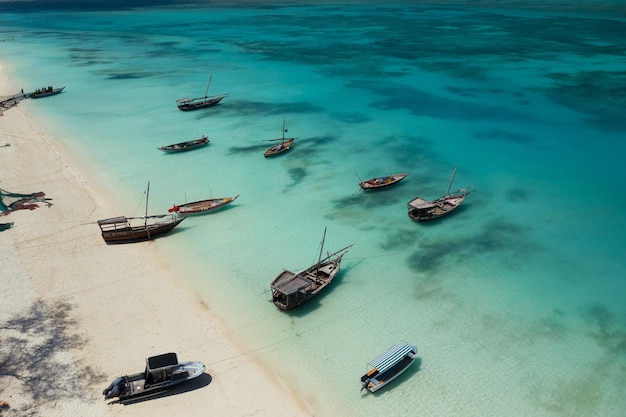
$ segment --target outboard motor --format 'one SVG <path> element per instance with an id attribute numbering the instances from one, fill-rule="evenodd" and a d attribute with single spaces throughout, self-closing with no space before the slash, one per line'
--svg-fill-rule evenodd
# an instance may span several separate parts
<path id="1" fill-rule="evenodd" d="M 107 388 L 103 390 L 103 394 L 106 399 L 117 397 L 123 392 L 124 388 L 124 379 L 121 377 L 116 377 L 113 381 Z"/>

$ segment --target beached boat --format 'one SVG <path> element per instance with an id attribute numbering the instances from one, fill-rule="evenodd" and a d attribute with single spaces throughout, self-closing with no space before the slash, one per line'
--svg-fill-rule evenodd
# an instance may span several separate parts
<path id="1" fill-rule="evenodd" d="M 416 197 L 407 204 L 408 208 L 408 216 L 413 220 L 418 222 L 434 220 L 445 216 L 451 213 L 459 207 L 464 200 L 473 190 L 461 189 L 454 192 L 450 193 L 450 189 L 458 167 L 455 167 L 451 176 L 446 194 L 442 197 L 432 200 L 427 200 L 421 197 Z"/>
<path id="2" fill-rule="evenodd" d="M 34 99 L 37 98 L 47 97 L 61 93 L 64 90 L 65 86 L 56 88 L 49 86 L 39 89 L 38 89 L 33 92 L 29 94 L 29 97 Z"/>
<path id="3" fill-rule="evenodd" d="M 204 134 L 201 138 L 174 144 L 163 146 L 158 147 L 159 150 L 169 153 L 188 151 L 202 147 L 209 143 L 209 140 Z"/>
<path id="4" fill-rule="evenodd" d="M 100 220 L 96 221 L 100 227 L 102 236 L 106 243 L 130 243 L 154 239 L 158 236 L 169 232 L 186 218 L 168 214 L 147 216 L 148 209 L 149 183 L 146 194 L 146 212 L 144 216 L 140 217 L 128 217 L 122 216 Z M 156 221 L 154 219 L 169 218 L 163 221 Z"/>
<path id="5" fill-rule="evenodd" d="M 374 178 L 363 181 L 359 178 L 359 185 L 362 190 L 368 190 L 379 189 L 390 186 L 396 184 L 410 174 L 407 171 L 406 173 L 389 175 L 390 176 L 378 177 Z"/>
<path id="6" fill-rule="evenodd" d="M 417 351 L 417 347 L 406 342 L 400 341 L 368 363 L 369 371 L 360 378 L 362 387 L 361 390 L 366 389 L 371 392 L 375 392 L 393 380 L 405 371 L 415 360 Z"/>
<path id="7" fill-rule="evenodd" d="M 191 361 L 179 363 L 176 353 L 167 353 L 147 358 L 144 372 L 117 377 L 113 381 L 107 388 L 103 390 L 104 400 L 118 398 L 120 402 L 133 397 L 142 396 L 169 389 L 174 386 L 196 378 L 202 375 L 205 370 L 205 366 L 202 362 L 196 361 Z"/>
<path id="8" fill-rule="evenodd" d="M 275 306 L 282 310 L 288 310 L 299 306 L 317 295 L 330 284 L 340 270 L 340 266 L 343 256 L 352 245 L 347 246 L 331 254 L 322 259 L 322 255 L 326 233 L 326 228 L 325 228 L 317 263 L 306 269 L 296 273 L 285 270 L 278 275 L 271 283 L 272 299 Z"/>
<path id="9" fill-rule="evenodd" d="M 177 213 L 182 216 L 186 216 L 203 214 L 213 212 L 225 207 L 237 199 L 240 194 L 230 197 L 210 199 L 192 202 L 179 205 L 174 204 L 174 206 L 168 210 L 171 213 Z"/>
<path id="10" fill-rule="evenodd" d="M 211 107 L 216 105 L 222 101 L 229 94 L 223 94 L 208 96 L 208 91 L 211 81 L 212 75 L 209 79 L 205 92 L 205 96 L 196 98 L 182 98 L 175 101 L 179 110 L 184 111 L 196 110 L 198 109 Z"/>
<path id="11" fill-rule="evenodd" d="M 280 143 L 274 145 L 268 149 L 263 153 L 265 158 L 278 155 L 287 151 L 290 150 L 292 144 L 295 138 L 285 138 L 285 133 L 288 131 L 285 127 L 285 117 L 283 121 L 282 134 L 282 138 L 266 140 L 267 141 L 280 141 Z"/>

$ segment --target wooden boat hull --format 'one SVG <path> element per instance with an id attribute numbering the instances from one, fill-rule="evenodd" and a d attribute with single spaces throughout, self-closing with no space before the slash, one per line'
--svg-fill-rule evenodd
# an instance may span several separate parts
<path id="1" fill-rule="evenodd" d="M 415 360 L 417 352 L 417 346 L 412 346 L 410 351 L 399 361 L 390 368 L 383 372 L 379 372 L 375 369 L 371 370 L 361 377 L 362 389 L 366 389 L 371 392 L 375 392 L 388 384 L 406 371 Z"/>
<path id="2" fill-rule="evenodd" d="M 169 232 L 182 222 L 186 218 L 182 217 L 163 222 L 151 223 L 146 226 L 142 225 L 138 226 L 129 226 L 107 230 L 102 229 L 102 237 L 107 244 L 132 243 L 151 240 Z"/>
<path id="3" fill-rule="evenodd" d="M 298 307 L 316 296 L 330 284 L 340 270 L 342 255 L 335 259 L 320 264 L 318 269 L 317 264 L 305 270 L 295 273 L 285 270 L 281 273 L 272 281 L 271 286 L 273 296 L 272 300 L 275 306 L 281 310 L 286 311 Z"/>
<path id="4" fill-rule="evenodd" d="M 167 153 L 172 153 L 189 151 L 203 147 L 209 144 L 208 138 L 204 137 L 198 139 L 160 147 L 158 149 Z"/>
<path id="5" fill-rule="evenodd" d="M 235 201 L 240 195 L 235 195 L 237 196 L 223 198 L 203 200 L 179 205 L 175 205 L 167 211 L 179 213 L 182 216 L 187 216 L 200 215 L 215 212 L 225 207 Z"/>
<path id="6" fill-rule="evenodd" d="M 384 188 L 396 184 L 410 174 L 407 171 L 407 173 L 388 175 L 390 176 L 378 177 L 374 178 L 364 181 L 359 181 L 359 185 L 362 190 L 374 190 Z"/>
<path id="7" fill-rule="evenodd" d="M 462 203 L 469 193 L 464 191 L 448 195 L 432 201 L 426 200 L 420 197 L 417 197 L 408 203 L 408 216 L 413 220 L 417 222 L 422 222 L 435 220 L 446 216 L 454 212 Z"/>
<path id="8" fill-rule="evenodd" d="M 265 158 L 276 156 L 281 154 L 289 150 L 290 150 L 291 147 L 295 138 L 289 138 L 291 139 L 286 139 L 285 141 L 271 147 L 263 153 Z"/>
<path id="9" fill-rule="evenodd" d="M 59 94 L 60 93 L 64 90 L 65 86 L 63 87 L 57 88 L 53 88 L 52 91 L 34 92 L 29 95 L 29 97 L 34 99 L 39 98 L 47 97 Z"/>
<path id="10" fill-rule="evenodd" d="M 191 111 L 200 109 L 207 108 L 214 106 L 220 103 L 227 95 L 220 96 L 207 98 L 183 99 L 177 101 L 177 106 L 179 110 L 184 111 Z"/>

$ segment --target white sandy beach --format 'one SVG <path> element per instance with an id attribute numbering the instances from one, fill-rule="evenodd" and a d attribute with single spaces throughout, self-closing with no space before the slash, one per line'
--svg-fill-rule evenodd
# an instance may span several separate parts
<path id="1" fill-rule="evenodd" d="M 8 401 L 11 406 L 0 413 L 7 416 L 100 416 L 115 415 L 159 417 L 176 415 L 195 416 L 304 416 L 314 414 L 269 372 L 240 350 L 225 334 L 219 320 L 201 300 L 159 260 L 154 242 L 107 246 L 100 236 L 95 220 L 122 214 L 80 167 L 80 161 L 69 161 L 64 152 L 40 123 L 30 119 L 21 103 L 0 116 L 0 143 L 11 145 L 0 149 L 0 189 L 18 193 L 44 192 L 52 205 L 39 204 L 36 210 L 19 210 L 0 218 L 0 222 L 14 222 L 14 227 L 0 234 L 0 327 L 0 401 Z M 178 393 L 128 405 L 108 404 L 102 398 L 101 392 L 115 376 L 143 371 L 145 357 L 170 351 L 177 352 L 180 360 L 199 360 L 207 365 L 206 375 Z M 0 95 L 5 96 L 19 91 L 6 77 L 0 63 Z"/>

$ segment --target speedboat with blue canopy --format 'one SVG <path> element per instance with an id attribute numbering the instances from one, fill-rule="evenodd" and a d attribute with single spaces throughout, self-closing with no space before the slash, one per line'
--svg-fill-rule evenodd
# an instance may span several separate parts
<path id="1" fill-rule="evenodd" d="M 368 363 L 369 371 L 361 377 L 362 390 L 365 389 L 374 392 L 386 385 L 405 371 L 415 360 L 417 351 L 417 346 L 408 343 L 404 341 L 400 341 Z"/>

